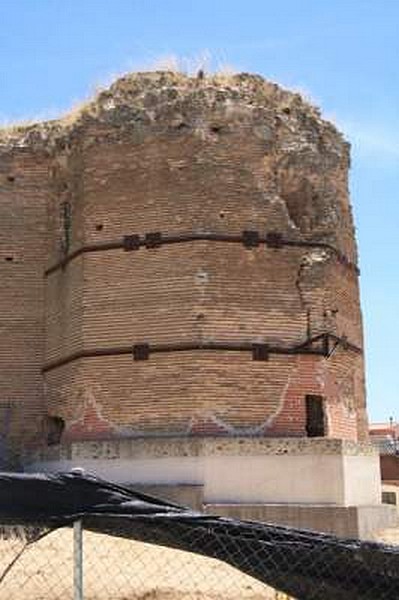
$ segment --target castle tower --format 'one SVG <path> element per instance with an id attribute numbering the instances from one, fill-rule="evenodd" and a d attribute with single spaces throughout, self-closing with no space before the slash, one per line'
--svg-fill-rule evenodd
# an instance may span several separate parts
<path id="1" fill-rule="evenodd" d="M 313 417 L 321 435 L 355 440 L 366 438 L 361 325 L 355 243 L 347 189 L 348 149 L 341 136 L 300 98 L 256 77 L 237 76 L 228 85 L 166 74 L 148 74 L 124 78 L 100 96 L 75 126 L 61 137 L 51 159 L 48 231 L 50 235 L 46 276 L 46 352 L 44 367 L 47 414 L 61 417 L 66 425 L 64 436 L 70 439 L 148 435 L 240 434 L 306 436 Z"/>
<path id="2" fill-rule="evenodd" d="M 62 464 L 67 456 L 83 462 L 114 456 L 132 467 L 136 483 L 202 484 L 205 455 L 242 456 L 306 455 L 337 456 L 337 466 L 345 454 L 377 464 L 367 445 L 363 350 L 356 244 L 348 193 L 349 148 L 339 132 L 299 96 L 252 75 L 198 78 L 162 72 L 129 75 L 119 80 L 69 121 L 51 122 L 8 134 L 4 142 L 0 210 L 9 217 L 0 233 L 1 252 L 8 259 L 12 231 L 17 261 L 1 263 L 9 288 L 3 303 L 4 323 L 12 324 L 0 359 L 14 374 L 0 383 L 12 420 L 10 438 L 34 440 L 46 455 L 40 464 Z M 218 469 L 210 468 L 216 480 L 206 500 L 213 503 L 231 499 L 228 490 L 217 491 Z M 250 492 L 246 501 L 270 500 L 265 492 Z M 160 477 L 159 459 L 162 455 L 170 464 Z M 192 461 L 185 466 L 175 464 L 183 455 Z M 145 460 L 159 466 L 144 473 Z M 246 489 L 258 488 L 255 479 Z"/>

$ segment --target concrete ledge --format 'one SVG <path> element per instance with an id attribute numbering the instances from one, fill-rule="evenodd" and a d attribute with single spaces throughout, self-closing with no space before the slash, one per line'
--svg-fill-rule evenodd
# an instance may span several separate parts
<path id="1" fill-rule="evenodd" d="M 36 457 L 36 461 L 25 466 L 28 471 L 68 471 L 75 467 L 81 467 L 102 477 L 118 483 L 173 486 L 188 485 L 203 486 L 204 501 L 208 503 L 282 503 L 322 505 L 357 506 L 379 505 L 381 501 L 381 487 L 378 454 L 373 446 L 328 438 L 297 439 L 293 438 L 207 438 L 148 439 L 128 439 L 115 441 L 81 442 L 49 450 L 46 457 Z"/>
<path id="2" fill-rule="evenodd" d="M 134 438 L 114 440 L 85 441 L 64 443 L 58 446 L 43 448 L 34 454 L 25 457 L 25 464 L 53 461 L 100 460 L 178 457 L 221 456 L 284 455 L 338 455 L 363 456 L 378 455 L 377 449 L 369 443 L 329 438 L 278 438 L 256 437 L 211 437 L 160 437 Z"/>
<path id="3" fill-rule="evenodd" d="M 396 508 L 384 505 L 376 506 L 351 506 L 347 507 L 337 506 L 274 504 L 207 504 L 204 508 L 206 513 L 248 520 L 253 520 L 305 529 L 310 529 L 327 533 L 331 533 L 341 537 L 357 538 L 370 540 L 375 539 L 375 532 L 399 525 L 399 519 Z"/>
<path id="4" fill-rule="evenodd" d="M 368 538 L 377 530 L 395 526 L 397 522 L 397 511 L 391 506 L 381 504 L 381 484 L 378 452 L 371 444 L 324 438 L 263 438 L 243 437 L 165 438 L 159 437 L 78 442 L 45 449 L 25 465 L 26 471 L 68 471 L 74 467 L 81 467 L 106 479 L 198 509 L 206 508 L 207 512 L 324 531 L 342 536 Z"/>

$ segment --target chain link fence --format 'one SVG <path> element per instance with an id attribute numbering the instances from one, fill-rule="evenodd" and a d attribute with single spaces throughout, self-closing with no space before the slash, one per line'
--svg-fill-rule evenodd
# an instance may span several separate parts
<path id="1" fill-rule="evenodd" d="M 383 439 L 371 440 L 373 445 L 376 447 L 381 455 L 388 455 L 399 456 L 399 439 L 389 438 L 387 439 Z"/>
<path id="2" fill-rule="evenodd" d="M 85 530 L 80 520 L 71 527 L 64 527 L 53 530 L 35 526 L 5 526 L 0 529 L 0 600 L 240 600 L 280 600 L 293 598 L 220 560 L 165 546 Z M 300 595 L 297 599 L 331 598 L 328 581 L 340 571 L 342 579 L 342 599 L 355 598 L 393 599 L 399 597 L 394 583 L 390 590 L 371 574 L 357 592 L 347 584 L 360 576 L 347 569 L 337 557 L 329 557 L 323 553 L 316 553 L 310 566 L 308 554 L 304 553 L 302 564 L 294 566 L 297 577 L 311 569 L 320 576 L 315 579 L 314 590 Z M 237 539 L 236 545 L 226 544 L 226 556 L 231 564 L 237 563 L 249 572 L 264 571 L 268 564 L 277 560 L 279 567 L 277 578 L 284 584 L 284 577 L 293 577 L 290 553 L 284 558 L 280 544 L 278 552 L 268 547 L 268 558 L 258 551 L 254 553 L 244 539 Z M 205 550 L 209 555 L 214 551 L 207 546 L 206 533 L 203 540 L 198 540 L 199 531 L 188 535 L 193 545 L 205 544 Z M 399 542 L 399 532 L 397 536 L 387 539 L 391 543 Z M 149 535 L 164 536 L 164 532 L 155 530 Z M 171 534 L 171 540 L 181 534 L 175 529 Z M 221 554 L 222 534 L 216 545 Z M 366 564 L 358 565 L 364 576 Z"/>
<path id="3" fill-rule="evenodd" d="M 83 530 L 82 543 L 80 547 L 79 521 L 71 528 L 61 528 L 50 532 L 34 527 L 5 527 L 1 528 L 0 551 L 0 600 L 182 600 L 276 600 L 288 597 L 221 561 L 184 551 Z"/>
<path id="4" fill-rule="evenodd" d="M 203 514 L 93 477 L 67 473 L 54 475 L 0 474 L 0 579 L 0 600 L 255 600 L 275 600 L 290 597 L 299 600 L 399 600 L 399 544 L 399 535 L 395 538 L 391 531 L 384 544 L 339 538 L 330 535 L 252 521 L 244 521 Z"/>

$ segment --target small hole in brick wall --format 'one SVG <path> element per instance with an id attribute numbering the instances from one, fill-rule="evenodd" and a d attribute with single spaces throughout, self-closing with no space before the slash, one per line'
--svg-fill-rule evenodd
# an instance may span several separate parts
<path id="1" fill-rule="evenodd" d="M 222 220 L 223 219 L 225 218 L 225 214 L 222 210 L 219 214 L 219 216 Z"/>
<path id="2" fill-rule="evenodd" d="M 207 272 L 202 270 L 196 273 L 196 280 L 199 282 L 204 283 L 208 282 L 209 277 Z"/>
<path id="3" fill-rule="evenodd" d="M 222 129 L 222 127 L 218 125 L 214 125 L 210 127 L 211 132 L 214 133 L 220 133 Z"/>
<path id="4" fill-rule="evenodd" d="M 7 181 L 11 183 L 13 183 L 15 180 L 15 176 L 11 175 L 8 175 L 7 177 Z"/>
<path id="5" fill-rule="evenodd" d="M 205 319 L 205 315 L 203 313 L 199 313 L 196 315 L 196 319 L 199 321 L 201 321 Z"/>
<path id="6" fill-rule="evenodd" d="M 102 224 L 96 224 L 95 226 L 95 230 L 98 231 L 102 231 L 104 227 L 104 225 Z"/>
<path id="7" fill-rule="evenodd" d="M 14 258 L 13 256 L 6 256 L 5 259 L 5 261 L 9 262 L 13 262 Z"/>

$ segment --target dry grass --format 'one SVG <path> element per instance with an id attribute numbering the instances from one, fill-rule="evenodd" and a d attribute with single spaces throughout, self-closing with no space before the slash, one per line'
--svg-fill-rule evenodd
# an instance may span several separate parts
<path id="1" fill-rule="evenodd" d="M 153 93 L 166 85 L 179 87 L 181 95 L 198 89 L 198 75 L 201 70 L 206 75 L 203 80 L 205 89 L 224 87 L 233 88 L 237 91 L 241 90 L 244 95 L 248 91 L 246 83 L 252 78 L 252 83 L 256 82 L 258 89 L 267 96 L 271 93 L 275 94 L 278 86 L 259 77 L 241 73 L 225 62 L 217 61 L 205 52 L 194 58 L 168 56 L 158 59 L 143 71 L 114 74 L 111 78 L 97 85 L 86 98 L 76 103 L 65 113 L 58 116 L 53 113 L 38 118 L 21 121 L 0 123 L 0 146 L 20 146 L 40 143 L 40 139 L 44 143 L 61 134 L 67 135 L 70 130 L 86 116 L 95 118 L 104 113 L 104 106 L 112 95 L 115 100 L 115 105 L 131 104 L 140 107 L 146 92 Z M 299 95 L 290 93 L 279 88 L 279 93 L 283 99 L 283 103 L 298 101 Z"/>
<path id="2" fill-rule="evenodd" d="M 0 124 L 0 141 L 4 144 L 12 141 L 20 136 L 25 134 L 28 129 L 41 126 L 45 129 L 50 126 L 52 122 L 57 122 L 62 126 L 67 128 L 77 122 L 85 111 L 90 111 L 91 105 L 94 105 L 99 94 L 113 85 L 118 79 L 135 75 L 130 71 L 113 73 L 102 81 L 92 86 L 86 97 L 76 102 L 66 111 L 56 114 L 54 112 L 16 121 L 12 120 L 3 120 Z M 150 73 L 161 71 L 183 77 L 195 76 L 199 70 L 203 70 L 213 83 L 229 83 L 238 70 L 226 63 L 216 59 L 207 51 L 205 51 L 193 57 L 185 57 L 172 54 L 158 57 L 137 71 Z"/>

